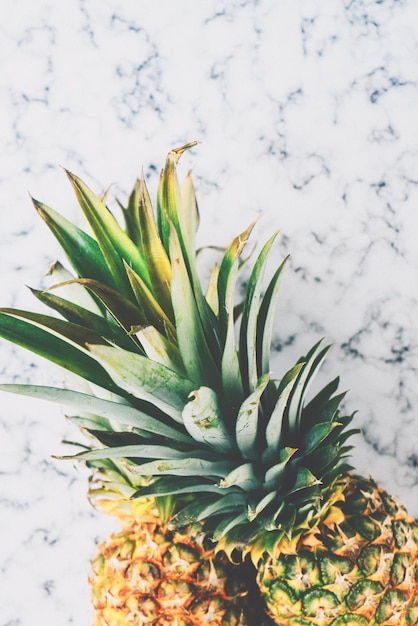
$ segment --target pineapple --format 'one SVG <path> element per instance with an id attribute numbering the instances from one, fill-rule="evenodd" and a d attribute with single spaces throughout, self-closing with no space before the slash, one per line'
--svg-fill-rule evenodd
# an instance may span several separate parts
<path id="1" fill-rule="evenodd" d="M 213 545 L 218 553 L 220 572 L 226 567 L 225 556 L 243 563 L 236 571 L 244 579 L 250 604 L 256 605 L 252 591 L 255 577 L 269 617 L 279 626 L 359 624 L 413 626 L 418 624 L 418 523 L 371 479 L 355 475 L 347 462 L 352 416 L 342 414 L 338 378 L 308 399 L 309 389 L 330 348 L 320 341 L 277 381 L 271 375 L 269 357 L 275 306 L 285 259 L 264 286 L 266 265 L 277 233 L 259 251 L 246 285 L 243 302 L 235 302 L 243 252 L 255 224 L 251 225 L 229 244 L 204 293 L 196 269 L 195 234 L 199 218 L 190 176 L 181 192 L 175 175 L 178 159 L 194 142 L 170 151 L 158 187 L 156 220 L 143 179 L 135 187 L 123 212 L 126 227 L 121 229 L 102 198 L 96 197 L 78 177 L 68 174 L 93 235 L 87 234 L 38 201 L 34 204 L 61 244 L 76 273 L 73 278 L 54 268 L 62 292 L 72 290 L 68 300 L 48 290 L 34 295 L 61 314 L 64 319 L 3 308 L 0 317 L 0 335 L 42 355 L 89 382 L 87 392 L 29 386 L 3 385 L 3 389 L 61 402 L 84 412 L 74 419 L 93 440 L 90 446 L 73 457 L 88 463 L 104 483 L 94 494 L 110 508 L 113 494 L 116 512 L 127 511 L 122 532 L 103 544 L 93 566 L 92 580 L 99 624 L 149 623 L 196 624 L 210 623 L 215 606 L 222 607 L 212 623 L 238 623 L 244 613 L 238 601 L 245 593 L 240 585 L 212 586 L 213 565 L 204 568 L 208 575 L 201 580 L 200 562 L 214 564 Z M 182 616 L 174 600 L 165 606 L 147 592 L 162 585 L 170 597 L 172 583 L 161 564 L 165 558 L 157 552 L 155 568 L 142 556 L 150 532 L 168 546 L 187 545 L 197 560 L 186 566 L 174 585 L 176 602 L 184 595 Z M 263 618 L 258 608 L 248 619 L 258 626 Z M 154 517 L 155 504 L 159 509 L 159 520 Z"/>
<path id="2" fill-rule="evenodd" d="M 118 516 L 122 523 L 121 531 L 110 536 L 100 545 L 98 553 L 92 562 L 92 570 L 90 578 L 93 606 L 95 610 L 95 626 L 113 626 L 129 624 L 175 624 L 179 626 L 191 626 L 203 624 L 214 626 L 228 625 L 232 626 L 249 625 L 244 613 L 249 612 L 249 607 L 244 607 L 248 593 L 248 585 L 242 575 L 242 569 L 232 565 L 227 559 L 214 555 L 213 545 L 208 545 L 202 529 L 193 531 L 189 528 L 187 533 L 172 532 L 161 523 L 155 501 L 141 499 L 119 511 Z"/>
<path id="3" fill-rule="evenodd" d="M 289 539 L 280 539 L 259 562 L 258 581 L 272 616 L 277 624 L 355 625 L 380 624 L 412 625 L 418 623 L 418 587 L 417 583 L 418 525 L 404 509 L 370 479 L 346 475 L 340 482 L 342 500 L 337 509 L 314 525 L 311 529 Z"/>
<path id="4" fill-rule="evenodd" d="M 252 568 L 233 564 L 226 557 L 216 553 L 201 524 L 190 526 L 181 533 L 169 530 L 166 520 L 173 505 L 169 498 L 129 500 L 129 493 L 133 493 L 132 486 L 123 471 L 111 462 L 105 460 L 88 463 L 91 469 L 89 496 L 93 505 L 108 514 L 116 515 L 121 525 L 120 531 L 112 534 L 99 545 L 98 553 L 92 560 L 92 567 L 89 581 L 92 589 L 92 602 L 95 614 L 94 626 L 115 626 L 151 624 L 185 626 L 198 626 L 202 624 L 210 626 L 251 626 L 256 614 L 263 614 Z"/>

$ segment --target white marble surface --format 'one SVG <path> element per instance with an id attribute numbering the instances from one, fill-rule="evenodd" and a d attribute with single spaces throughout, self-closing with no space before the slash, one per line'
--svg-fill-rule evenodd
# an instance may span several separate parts
<path id="1" fill-rule="evenodd" d="M 275 260 L 291 251 L 276 328 L 277 369 L 288 365 L 322 335 L 335 345 L 322 374 L 326 379 L 340 372 L 343 388 L 349 388 L 348 410 L 358 409 L 356 424 L 364 429 L 364 441 L 357 437 L 354 463 L 403 500 L 414 515 L 418 515 L 418 166 L 418 4 L 412 0 L 228 0 L 212 1 L 112 0 L 2 0 L 3 17 L 0 28 L 0 202 L 1 248 L 0 306 L 36 307 L 25 285 L 41 286 L 43 273 L 59 251 L 30 205 L 28 192 L 75 220 L 80 218 L 60 164 L 84 178 L 98 193 L 114 182 L 114 192 L 124 197 L 143 165 L 154 195 L 158 171 L 168 149 L 195 138 L 203 143 L 183 158 L 179 174 L 193 168 L 202 217 L 199 243 L 226 243 L 261 211 L 264 215 L 256 230 L 260 243 L 277 227 L 282 229 Z M 82 469 L 50 458 L 61 449 L 61 440 L 76 435 L 57 407 L 2 394 L 0 400 L 0 626 L 91 625 L 87 579 L 88 563 L 97 543 L 114 525 L 90 508 L 86 501 L 86 474 Z M 4 341 L 0 342 L 0 377 L 2 381 L 61 382 L 61 373 Z"/>

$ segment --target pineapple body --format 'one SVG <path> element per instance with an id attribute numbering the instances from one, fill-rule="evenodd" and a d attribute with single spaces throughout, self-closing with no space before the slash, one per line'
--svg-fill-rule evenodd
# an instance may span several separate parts
<path id="1" fill-rule="evenodd" d="M 120 532 L 114 533 L 101 543 L 92 564 L 90 580 L 95 617 L 94 626 L 154 625 L 197 626 L 204 624 L 210 626 L 243 626 L 249 624 L 246 615 L 248 608 L 248 582 L 244 581 L 242 568 L 232 564 L 226 559 L 214 554 L 213 548 L 205 544 L 205 536 L 191 530 L 186 533 L 172 532 L 162 526 L 155 503 L 151 500 L 146 502 L 120 503 L 118 514 L 122 527 Z"/>
<path id="2" fill-rule="evenodd" d="M 347 476 L 343 481 L 342 502 L 310 531 L 293 540 L 280 540 L 269 554 L 262 559 L 259 565 L 258 581 L 273 620 L 280 626 L 312 625 L 321 626 L 391 625 L 396 626 L 413 626 L 418 624 L 418 525 L 396 501 L 369 479 Z"/>

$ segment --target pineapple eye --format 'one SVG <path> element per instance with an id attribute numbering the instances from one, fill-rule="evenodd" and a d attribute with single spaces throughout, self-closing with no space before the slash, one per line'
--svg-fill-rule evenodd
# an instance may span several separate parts
<path id="1" fill-rule="evenodd" d="M 408 525 L 401 520 L 395 520 L 392 522 L 392 526 L 395 543 L 396 548 L 401 550 L 406 546 L 411 537 L 411 530 Z"/>
<path id="2" fill-rule="evenodd" d="M 126 540 L 121 546 L 119 552 L 119 557 L 122 559 L 131 559 L 133 555 L 135 548 L 135 542 L 131 540 Z"/>
<path id="3" fill-rule="evenodd" d="M 165 553 L 163 560 L 165 566 L 176 568 L 179 574 L 182 569 L 186 570 L 189 564 L 198 563 L 199 561 L 199 552 L 189 545 L 181 543 L 172 543 Z"/>
<path id="4" fill-rule="evenodd" d="M 157 594 L 158 599 L 162 602 L 164 602 L 164 606 L 174 606 L 184 604 L 186 598 L 192 599 L 194 590 L 192 585 L 183 580 L 163 580 L 158 587 Z"/>
<path id="5" fill-rule="evenodd" d="M 335 616 L 334 610 L 339 604 L 339 600 L 335 594 L 325 589 L 314 589 L 305 593 L 302 599 L 302 605 L 305 614 L 310 617 L 318 617 L 322 618 Z"/>
<path id="6" fill-rule="evenodd" d="M 360 535 L 370 542 L 375 540 L 380 534 L 380 528 L 378 523 L 369 517 L 359 516 L 354 517 L 350 519 L 350 523 L 355 530 L 360 533 Z"/>
<path id="7" fill-rule="evenodd" d="M 361 580 L 352 587 L 346 598 L 346 602 L 349 609 L 354 610 L 362 606 L 368 606 L 366 607 L 377 605 L 383 591 L 383 587 L 379 582 L 368 580 Z"/>
<path id="8" fill-rule="evenodd" d="M 105 568 L 106 564 L 106 560 L 104 555 L 100 553 L 99 553 L 91 560 L 92 571 L 96 576 L 100 576 L 103 572 Z"/>
<path id="9" fill-rule="evenodd" d="M 383 561 L 384 563 L 390 555 L 389 548 L 384 545 L 371 544 L 362 549 L 358 559 L 358 565 L 364 576 L 369 576 L 377 572 L 381 566 Z"/>
<path id="10" fill-rule="evenodd" d="M 294 591 L 289 584 L 282 580 L 278 580 L 272 585 L 271 590 L 271 597 L 275 602 L 284 604 L 288 602 L 293 602 L 297 600 L 297 597 Z"/>
<path id="11" fill-rule="evenodd" d="M 347 575 L 353 568 L 353 564 L 349 558 L 337 555 L 329 554 L 320 559 L 320 566 L 319 564 L 323 584 L 333 584 L 342 576 Z"/>
<path id="12" fill-rule="evenodd" d="M 160 608 L 158 602 L 153 598 L 149 596 L 139 595 L 131 595 L 130 598 L 129 609 L 133 612 L 137 613 L 137 615 L 144 619 L 144 623 L 146 623 L 156 614 L 158 614 Z"/>
<path id="13" fill-rule="evenodd" d="M 225 578 L 227 573 L 225 565 L 220 561 L 215 562 L 205 559 L 200 564 L 196 572 L 196 580 L 206 581 L 211 578 L 215 579 L 221 579 Z"/>
<path id="14" fill-rule="evenodd" d="M 402 584 L 408 576 L 408 572 L 410 572 L 410 577 L 412 581 L 415 578 L 414 573 L 414 564 L 410 555 L 402 553 L 396 553 L 393 559 L 393 563 L 390 576 L 390 581 L 392 586 L 396 587 Z"/>
<path id="15" fill-rule="evenodd" d="M 297 555 L 285 555 L 285 578 L 292 580 L 296 579 L 303 583 L 306 587 L 310 587 L 318 582 L 318 571 L 316 565 L 314 556 L 307 552 L 302 552 Z"/>
<path id="16" fill-rule="evenodd" d="M 412 601 L 409 606 L 408 609 L 406 617 L 406 622 L 409 626 L 409 624 L 414 625 L 418 623 L 418 594 L 415 594 L 414 599 L 413 597 Z"/>
<path id="17" fill-rule="evenodd" d="M 209 597 L 195 601 L 190 605 L 190 613 L 195 616 L 202 619 L 202 623 L 206 623 L 211 624 L 215 617 L 226 610 L 226 602 L 219 597 L 210 597 Z M 212 623 L 219 623 L 218 621 Z"/>
<path id="18" fill-rule="evenodd" d="M 128 567 L 125 572 L 126 579 L 137 592 L 144 593 L 150 593 L 155 587 L 161 579 L 161 572 L 157 565 L 149 561 L 135 560 L 134 559 Z"/>
<path id="19" fill-rule="evenodd" d="M 379 604 L 376 611 L 376 619 L 378 623 L 385 623 L 395 619 L 398 615 L 400 617 L 403 613 L 408 601 L 406 594 L 398 590 L 390 589 L 384 595 Z"/>

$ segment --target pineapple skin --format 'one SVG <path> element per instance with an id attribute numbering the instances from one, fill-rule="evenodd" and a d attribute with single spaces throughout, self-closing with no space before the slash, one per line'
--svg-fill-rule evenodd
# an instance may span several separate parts
<path id="1" fill-rule="evenodd" d="M 245 579 L 244 567 L 232 564 L 227 558 L 215 554 L 213 546 L 208 546 L 204 534 L 193 529 L 183 533 L 170 531 L 161 524 L 155 503 L 151 500 L 144 502 L 121 502 L 110 503 L 118 517 L 122 527 L 120 532 L 113 533 L 100 544 L 97 555 L 93 558 L 90 579 L 94 612 L 94 626 L 154 625 L 197 626 L 204 624 L 208 626 L 251 626 L 255 621 L 249 617 L 260 600 L 255 597 L 250 601 L 251 588 L 256 589 L 253 572 Z M 99 506 L 106 509 L 106 501 Z"/>
<path id="2" fill-rule="evenodd" d="M 371 479 L 347 475 L 340 483 L 342 500 L 323 521 L 319 521 L 310 531 L 297 535 L 293 540 L 281 539 L 270 553 L 262 558 L 258 567 L 258 584 L 267 604 L 268 612 L 278 626 L 339 626 L 374 625 L 413 626 L 418 625 L 418 522 L 409 516 L 405 509 L 400 505 Z"/>

